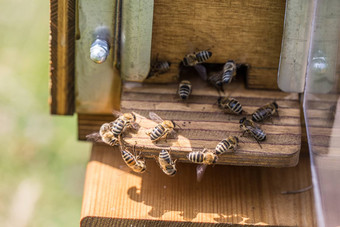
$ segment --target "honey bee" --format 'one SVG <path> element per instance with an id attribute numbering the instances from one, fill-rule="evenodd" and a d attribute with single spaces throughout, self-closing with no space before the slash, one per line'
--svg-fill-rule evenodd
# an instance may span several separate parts
<path id="1" fill-rule="evenodd" d="M 235 151 L 237 148 L 239 141 L 238 137 L 234 136 L 229 136 L 229 137 L 223 140 L 219 143 L 217 145 L 215 149 L 215 153 L 216 155 L 220 155 L 228 151 L 230 151 L 235 152 Z"/>
<path id="2" fill-rule="evenodd" d="M 99 133 L 93 133 L 89 135 L 86 136 L 88 140 L 91 140 L 96 142 L 100 140 L 104 141 L 103 142 L 112 146 L 118 145 L 119 141 L 118 142 L 118 138 L 126 129 L 131 127 L 136 129 L 137 126 L 135 122 L 136 121 L 136 117 L 134 113 L 127 113 L 123 114 L 117 111 L 114 111 L 113 114 L 117 117 L 118 117 L 115 121 L 108 123 L 104 123 L 100 128 Z"/>
<path id="3" fill-rule="evenodd" d="M 179 95 L 182 100 L 187 100 L 190 94 L 191 94 L 192 88 L 191 82 L 187 80 L 182 80 L 179 85 L 178 92 Z"/>
<path id="4" fill-rule="evenodd" d="M 242 106 L 237 100 L 233 98 L 223 97 L 219 97 L 217 101 L 219 108 L 220 108 L 226 112 L 237 114 L 242 114 L 243 111 Z"/>
<path id="5" fill-rule="evenodd" d="M 209 165 L 215 164 L 218 158 L 216 154 L 212 152 L 207 150 L 208 149 L 203 149 L 203 151 L 191 152 L 189 153 L 187 157 L 188 159 L 189 160 L 194 163 Z"/>
<path id="6" fill-rule="evenodd" d="M 205 50 L 203 51 L 201 51 L 188 54 L 183 58 L 183 65 L 186 66 L 194 66 L 198 64 L 202 63 L 206 61 L 212 56 L 212 52 Z"/>
<path id="7" fill-rule="evenodd" d="M 177 171 L 175 165 L 177 160 L 173 161 L 172 160 L 170 154 L 170 152 L 166 150 L 161 150 L 159 154 L 158 161 L 159 164 L 161 169 L 165 174 L 169 176 L 173 176 L 175 175 Z"/>
<path id="8" fill-rule="evenodd" d="M 134 113 L 133 112 L 129 113 L 125 113 L 123 114 L 117 111 L 114 111 L 114 115 L 119 116 L 116 120 L 110 123 L 111 128 L 110 129 L 114 136 L 118 138 L 127 128 L 135 128 L 135 130 L 137 126 L 135 120 L 136 122 L 136 117 Z"/>
<path id="9" fill-rule="evenodd" d="M 230 60 L 228 61 L 227 61 L 223 68 L 222 75 L 222 83 L 226 84 L 230 84 L 233 78 L 236 74 L 236 69 L 237 67 L 234 61 Z"/>
<path id="10" fill-rule="evenodd" d="M 158 61 L 158 56 L 155 62 L 151 67 L 150 71 L 146 79 L 147 79 L 153 76 L 157 76 L 161 74 L 166 73 L 168 71 L 169 71 L 171 64 L 169 61 Z"/>
<path id="11" fill-rule="evenodd" d="M 110 146 L 114 146 L 118 144 L 118 139 L 111 131 L 111 124 L 109 123 L 104 123 L 101 127 L 99 131 L 99 134 L 103 142 L 110 145 Z"/>
<path id="12" fill-rule="evenodd" d="M 251 120 L 246 119 L 246 117 L 245 117 L 240 120 L 240 127 L 243 132 L 242 137 L 246 133 L 250 134 L 258 143 L 261 148 L 263 148 L 262 147 L 259 141 L 263 141 L 266 139 L 266 135 L 264 131 L 261 129 Z"/>
<path id="13" fill-rule="evenodd" d="M 262 107 L 261 107 L 255 111 L 252 115 L 252 120 L 258 122 L 262 121 L 268 118 L 269 118 L 275 114 L 278 114 L 278 106 L 276 102 L 275 101 L 273 102 L 268 104 Z"/>
<path id="14" fill-rule="evenodd" d="M 123 159 L 127 166 L 133 170 L 135 172 L 139 173 L 143 173 L 146 171 L 146 167 L 145 160 L 140 160 L 140 155 L 136 156 L 130 153 L 128 150 L 124 149 L 124 147 L 121 141 L 122 141 L 120 137 L 119 141 L 120 143 L 121 154 Z M 134 144 L 133 150 L 135 153 L 135 146 Z"/>
<path id="15" fill-rule="evenodd" d="M 156 142 L 159 140 L 164 138 L 165 139 L 167 138 L 168 134 L 175 132 L 174 130 L 176 126 L 175 122 L 170 120 L 164 120 L 157 115 L 156 113 L 152 112 L 149 113 L 150 119 L 151 119 L 155 121 L 159 124 L 152 129 L 152 131 L 145 133 L 148 135 L 149 135 L 152 142 Z"/>

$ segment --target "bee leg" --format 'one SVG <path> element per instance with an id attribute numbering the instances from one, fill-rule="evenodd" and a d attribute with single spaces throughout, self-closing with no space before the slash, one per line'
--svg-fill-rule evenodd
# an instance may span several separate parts
<path id="1" fill-rule="evenodd" d="M 240 136 L 243 137 L 244 137 L 246 132 L 247 131 L 243 131 L 242 135 Z"/>
<path id="2" fill-rule="evenodd" d="M 256 140 L 262 150 L 262 147 L 259 141 L 256 139 Z"/>

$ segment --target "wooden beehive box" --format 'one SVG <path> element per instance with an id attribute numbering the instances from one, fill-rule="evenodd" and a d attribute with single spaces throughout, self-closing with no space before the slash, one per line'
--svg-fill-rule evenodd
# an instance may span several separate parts
<path id="1" fill-rule="evenodd" d="M 154 10 L 152 32 L 151 59 L 160 58 L 172 62 L 170 71 L 163 75 L 146 80 L 150 84 L 132 88 L 124 85 L 120 96 L 121 86 L 119 68 L 122 42 L 119 38 L 120 33 L 118 24 L 124 24 L 123 19 L 119 16 L 120 2 L 109 2 L 113 8 L 105 11 L 100 7 L 95 7 L 90 1 L 79 2 L 69 1 L 66 8 L 60 8 L 59 1 L 51 1 L 51 8 L 54 12 L 51 16 L 51 71 L 52 87 L 51 112 L 58 114 L 69 114 L 78 113 L 79 138 L 83 140 L 87 134 L 97 131 L 102 123 L 114 120 L 112 113 L 112 109 L 120 109 L 124 112 L 134 111 L 140 115 L 141 130 L 135 134 L 131 133 L 125 138 L 129 147 L 137 141 L 137 148 L 145 147 L 144 156 L 151 157 L 164 147 L 174 149 L 173 155 L 181 161 L 186 161 L 186 155 L 191 151 L 207 148 L 213 150 L 218 142 L 230 135 L 239 135 L 239 116 L 225 115 L 213 105 L 216 101 L 219 95 L 214 89 L 193 75 L 193 93 L 187 106 L 174 99 L 177 87 L 179 60 L 187 53 L 195 51 L 195 48 L 208 49 L 214 53 L 209 63 L 223 63 L 228 59 L 233 59 L 239 63 L 245 63 L 249 66 L 243 81 L 238 75 L 238 80 L 230 85 L 226 94 L 239 99 L 248 113 L 269 102 L 277 100 L 280 107 L 280 117 L 264 124 L 263 128 L 268 135 L 261 149 L 252 138 L 244 138 L 237 153 L 220 157 L 219 164 L 247 165 L 285 167 L 297 165 L 301 142 L 299 95 L 273 91 L 247 90 L 251 88 L 277 90 L 277 80 L 286 1 L 262 1 L 260 5 L 252 1 L 219 1 L 209 4 L 205 1 L 171 1 L 159 0 L 154 2 Z M 165 119 L 174 120 L 182 125 L 178 138 L 167 144 L 151 144 L 144 131 L 153 127 L 155 123 L 142 118 L 148 117 L 149 111 L 154 111 Z M 111 50 L 108 58 L 104 64 L 95 64 L 89 60 L 89 46 L 93 39 L 90 30 L 110 19 L 115 22 L 108 27 L 112 30 Z M 90 19 L 99 20 L 101 23 L 94 23 Z M 78 14 L 73 14 L 76 8 Z M 86 23 L 81 22 L 86 18 Z"/>
<path id="2" fill-rule="evenodd" d="M 150 54 L 150 62 L 156 58 L 172 61 L 171 70 L 164 75 L 146 80 L 145 83 L 121 83 L 121 74 L 122 20 L 122 0 L 87 1 L 65 0 L 51 0 L 51 114 L 78 115 L 78 139 L 85 140 L 85 135 L 98 131 L 101 124 L 114 120 L 112 109 L 119 109 L 123 112 L 136 111 L 140 127 L 139 131 L 129 133 L 123 138 L 129 147 L 137 142 L 137 149 L 143 149 L 145 158 L 152 158 L 163 148 L 173 148 L 172 156 L 182 162 L 187 162 L 186 157 L 189 151 L 205 148 L 213 149 L 219 141 L 229 135 L 239 135 L 239 116 L 223 114 L 214 104 L 218 96 L 217 91 L 192 73 L 193 93 L 187 104 L 179 102 L 176 97 L 178 74 L 178 64 L 184 55 L 197 49 L 208 49 L 214 53 L 208 63 L 223 63 L 229 59 L 249 65 L 247 73 L 240 77 L 226 90 L 225 95 L 237 98 L 249 113 L 266 103 L 276 100 L 280 107 L 280 116 L 261 125 L 268 135 L 261 149 L 251 137 L 244 137 L 237 153 L 221 156 L 217 164 L 240 165 L 249 167 L 222 166 L 208 169 L 201 184 L 196 182 L 194 165 L 179 162 L 177 175 L 172 179 L 162 175 L 153 159 L 147 159 L 148 173 L 141 176 L 126 170 L 123 163 L 119 158 L 119 149 L 95 143 L 87 170 L 81 221 L 81 226 L 106 225 L 124 226 L 128 224 L 184 226 L 194 225 L 211 226 L 217 224 L 277 225 L 284 226 L 314 226 L 311 191 L 289 197 L 281 196 L 280 191 L 298 189 L 310 185 L 310 176 L 306 140 L 302 144 L 305 151 L 298 166 L 301 143 L 301 113 L 298 93 L 285 93 L 278 90 L 278 75 L 280 59 L 300 63 L 298 59 L 286 57 L 291 53 L 302 56 L 300 52 L 292 52 L 290 48 L 298 47 L 300 43 L 309 44 L 303 37 L 295 37 L 299 30 L 303 33 L 305 23 L 287 23 L 295 20 L 288 15 L 296 15 L 304 10 L 304 4 L 289 0 L 239 1 L 212 1 L 198 0 L 174 1 L 158 0 L 147 2 L 153 5 L 152 39 Z M 151 110 L 163 118 L 175 120 L 182 127 L 177 138 L 156 144 L 151 143 L 144 132 L 156 124 L 146 118 Z M 93 31 L 104 24 L 110 32 L 110 54 L 104 64 L 94 64 L 89 57 L 89 49 L 93 40 Z M 250 167 L 248 166 L 277 167 L 297 167 L 280 169 Z M 293 25 L 297 29 L 290 33 L 284 31 L 289 25 L 291 30 Z M 307 208 L 296 204 L 309 204 Z M 295 7 L 297 3 L 303 7 Z M 286 70 L 297 69 L 293 67 Z"/>

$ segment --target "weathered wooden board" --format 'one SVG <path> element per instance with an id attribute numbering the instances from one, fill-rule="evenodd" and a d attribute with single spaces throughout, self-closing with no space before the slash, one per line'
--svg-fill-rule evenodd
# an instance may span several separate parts
<path id="1" fill-rule="evenodd" d="M 169 73 L 150 80 L 150 82 L 162 82 L 175 81 L 178 73 L 178 64 L 186 54 L 198 50 L 210 49 L 214 55 L 207 61 L 213 63 L 225 63 L 228 59 L 232 59 L 239 63 L 246 63 L 251 65 L 248 78 L 248 87 L 255 88 L 277 89 L 277 76 L 281 47 L 285 10 L 285 0 L 265 0 L 260 3 L 254 0 L 236 1 L 225 1 L 219 0 L 215 1 L 195 0 L 182 1 L 180 0 L 169 1 L 165 0 L 154 0 L 154 13 L 152 41 L 152 59 L 156 59 L 157 54 L 160 60 L 167 60 L 173 63 Z"/>
<path id="2" fill-rule="evenodd" d="M 130 148 L 137 141 L 137 149 L 144 149 L 143 153 L 147 158 L 157 154 L 162 149 L 166 149 L 171 147 L 173 156 L 183 162 L 188 162 L 186 155 L 192 151 L 202 150 L 204 147 L 213 150 L 220 141 L 230 135 L 240 136 L 239 120 L 244 116 L 225 114 L 215 105 L 218 95 L 215 89 L 210 87 L 198 80 L 192 80 L 193 92 L 187 104 L 180 102 L 176 95 L 177 84 L 158 85 L 152 84 L 136 84 L 130 83 L 125 85 L 122 95 L 121 112 L 137 112 L 137 121 L 141 128 L 136 132 L 132 131 L 124 136 L 124 140 Z M 241 142 L 236 153 L 221 155 L 217 164 L 287 167 L 297 165 L 301 143 L 300 105 L 297 94 L 292 94 L 275 91 L 246 90 L 241 83 L 235 83 L 226 94 L 239 100 L 246 112 L 251 113 L 261 106 L 272 101 L 276 100 L 279 106 L 279 117 L 273 117 L 272 121 L 267 121 L 260 125 L 267 134 L 267 140 L 261 143 L 262 149 L 252 137 L 240 137 Z M 146 132 L 157 126 L 156 122 L 147 119 L 150 111 L 154 112 L 164 119 L 174 120 L 181 128 L 178 132 L 177 138 L 171 138 L 153 144 Z M 84 139 L 86 135 L 98 130 L 101 124 L 114 120 L 113 116 L 91 115 L 79 115 L 79 138 Z"/>
<path id="3" fill-rule="evenodd" d="M 311 184 L 310 164 L 307 149 L 301 155 L 300 162 L 295 168 L 274 168 L 252 167 L 221 166 L 209 167 L 200 183 L 196 182 L 196 166 L 182 163 L 177 164 L 178 173 L 173 178 L 165 176 L 153 160 L 146 160 L 147 166 L 147 172 L 141 175 L 131 172 L 125 165 L 117 148 L 95 144 L 92 150 L 91 158 L 87 168 L 81 217 L 81 226 L 226 226 L 233 225 L 262 226 L 266 225 L 275 226 L 316 226 L 312 190 L 297 194 L 281 194 L 282 191 L 298 190 L 307 187 Z"/>
<path id="4" fill-rule="evenodd" d="M 75 93 L 74 95 L 74 65 L 75 61 L 74 57 L 75 33 L 75 0 L 50 0 L 50 101 L 50 110 L 51 114 L 66 115 L 72 115 L 74 112 Z"/>

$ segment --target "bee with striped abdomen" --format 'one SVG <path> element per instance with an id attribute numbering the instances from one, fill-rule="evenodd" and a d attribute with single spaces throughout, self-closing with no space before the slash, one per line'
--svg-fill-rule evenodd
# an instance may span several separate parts
<path id="1" fill-rule="evenodd" d="M 139 155 L 137 156 L 134 155 L 129 152 L 128 150 L 124 149 L 123 142 L 122 144 L 121 137 L 119 140 L 120 144 L 121 154 L 123 159 L 127 166 L 135 172 L 139 173 L 143 173 L 146 171 L 146 167 L 145 160 L 141 160 Z M 133 148 L 133 149 L 135 153 L 135 144 Z"/>
<path id="2" fill-rule="evenodd" d="M 179 95 L 182 100 L 186 100 L 188 99 L 190 94 L 191 94 L 192 88 L 191 82 L 187 80 L 182 80 L 179 85 L 178 92 Z"/>
<path id="3" fill-rule="evenodd" d="M 209 165 L 215 164 L 218 158 L 216 154 L 213 152 L 206 150 L 208 149 L 203 149 L 203 151 L 190 152 L 187 157 L 188 159 L 189 160 L 194 163 Z"/>
<path id="4" fill-rule="evenodd" d="M 135 128 L 137 127 L 136 122 L 136 117 L 134 113 L 125 113 L 123 114 L 117 111 L 114 111 L 114 115 L 119 116 L 116 120 L 110 123 L 111 128 L 110 129 L 114 136 L 118 138 L 127 128 Z"/>
<path id="5" fill-rule="evenodd" d="M 98 132 L 97 132 L 87 135 L 86 137 L 88 141 L 98 142 L 101 141 L 111 146 L 119 145 L 118 144 L 118 138 L 114 136 L 114 135 L 111 131 L 111 127 L 110 123 L 104 123 L 101 127 L 98 134 Z"/>
<path id="6" fill-rule="evenodd" d="M 149 77 L 157 76 L 161 74 L 163 74 L 170 70 L 171 63 L 168 61 L 158 61 L 158 56 L 155 62 L 151 67 L 150 71 L 146 79 L 151 78 Z"/>
<path id="7" fill-rule="evenodd" d="M 234 136 L 229 136 L 229 137 L 223 140 L 219 143 L 217 145 L 215 149 L 215 153 L 216 155 L 220 155 L 228 151 L 236 152 L 234 151 L 237 149 L 239 140 L 238 137 Z"/>
<path id="8" fill-rule="evenodd" d="M 230 113 L 239 114 L 237 115 L 242 114 L 243 111 L 242 106 L 237 100 L 233 98 L 223 97 L 219 97 L 217 101 L 219 108 L 226 112 Z"/>
<path id="9" fill-rule="evenodd" d="M 152 142 L 156 142 L 161 139 L 167 139 L 165 138 L 169 135 L 168 134 L 175 132 L 174 130 L 176 126 L 175 122 L 170 120 L 164 120 L 157 115 L 156 113 L 152 112 L 150 112 L 149 115 L 151 120 L 153 120 L 159 124 L 153 128 L 150 132 L 147 132 L 147 135 L 149 135 Z"/>
<path id="10" fill-rule="evenodd" d="M 268 118 L 269 118 L 275 114 L 278 114 L 278 106 L 276 102 L 274 100 L 274 102 L 264 105 L 266 106 L 261 107 L 255 111 L 252 115 L 252 120 L 258 122 L 262 121 Z"/>
<path id="11" fill-rule="evenodd" d="M 158 161 L 159 164 L 161 169 L 165 174 L 169 176 L 173 176 L 175 175 L 177 171 L 175 165 L 177 160 L 173 161 L 172 160 L 170 154 L 170 152 L 166 150 L 161 150 L 159 154 Z"/>
<path id="12" fill-rule="evenodd" d="M 236 74 L 236 69 L 237 67 L 234 61 L 230 60 L 228 61 L 227 61 L 223 68 L 222 77 L 222 83 L 226 84 L 230 84 L 234 76 L 235 78 Z"/>
<path id="13" fill-rule="evenodd" d="M 246 119 L 246 117 L 245 117 L 240 120 L 240 127 L 243 132 L 242 137 L 246 133 L 250 134 L 258 143 L 261 148 L 262 148 L 260 141 L 264 141 L 266 138 L 266 133 L 251 120 Z"/>
<path id="14" fill-rule="evenodd" d="M 118 118 L 114 121 L 109 123 L 104 123 L 101 127 L 99 131 L 99 133 L 93 133 L 89 135 L 86 136 L 88 140 L 91 140 L 96 142 L 101 139 L 103 142 L 112 146 L 118 145 L 119 141 L 118 142 L 118 137 L 128 128 L 136 128 L 137 126 L 136 122 L 136 117 L 134 113 L 127 113 L 123 114 L 117 111 L 113 111 L 113 114 Z"/>
<path id="15" fill-rule="evenodd" d="M 206 61 L 212 56 L 212 52 L 205 50 L 203 51 L 201 51 L 188 54 L 183 58 L 183 65 L 186 66 L 194 66 L 198 64 L 202 63 Z"/>

